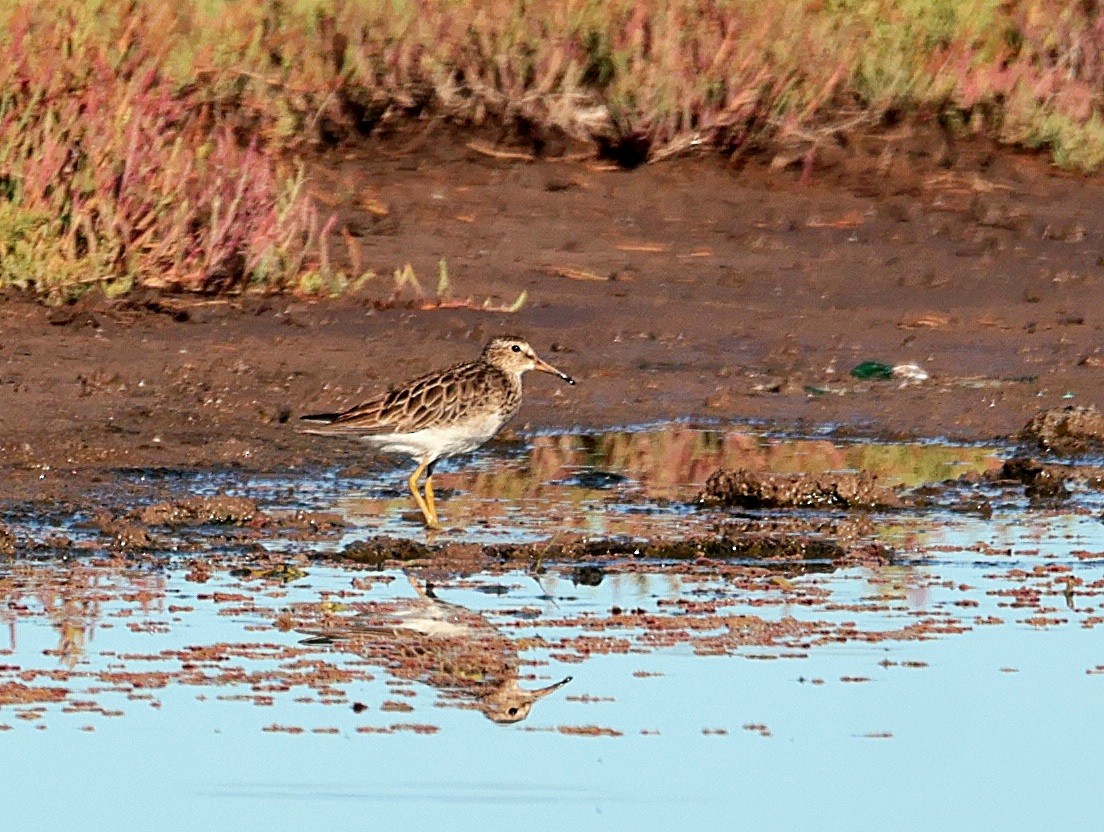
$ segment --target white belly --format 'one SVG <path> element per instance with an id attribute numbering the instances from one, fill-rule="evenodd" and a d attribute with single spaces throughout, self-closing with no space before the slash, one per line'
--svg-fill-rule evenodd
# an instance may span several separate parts
<path id="1" fill-rule="evenodd" d="M 494 436 L 503 424 L 503 420 L 496 414 L 442 427 L 432 427 L 407 433 L 369 436 L 363 438 L 382 452 L 408 455 L 417 459 L 448 457 L 473 451 Z"/>

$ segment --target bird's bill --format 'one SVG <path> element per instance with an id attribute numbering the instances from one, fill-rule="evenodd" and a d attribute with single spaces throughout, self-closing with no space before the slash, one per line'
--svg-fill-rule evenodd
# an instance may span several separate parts
<path id="1" fill-rule="evenodd" d="M 527 718 L 533 705 L 539 700 L 571 681 L 571 676 L 543 688 L 528 690 L 520 687 L 516 678 L 507 679 L 504 687 L 485 701 L 483 709 L 486 717 L 499 724 L 513 724 Z"/>
<path id="2" fill-rule="evenodd" d="M 573 677 L 569 676 L 546 687 L 525 691 L 526 695 L 530 702 L 534 702 L 555 691 L 562 687 L 571 681 Z"/>
<path id="3" fill-rule="evenodd" d="M 561 371 L 542 359 L 538 357 L 535 361 L 534 369 L 554 375 L 559 377 L 570 385 L 575 385 L 577 381 L 569 375 Z"/>

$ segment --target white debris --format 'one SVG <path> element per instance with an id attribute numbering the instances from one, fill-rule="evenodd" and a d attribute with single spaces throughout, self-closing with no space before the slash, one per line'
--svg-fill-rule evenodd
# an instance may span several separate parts
<path id="1" fill-rule="evenodd" d="M 925 370 L 915 363 L 898 364 L 892 367 L 892 374 L 894 378 L 898 378 L 903 380 L 904 384 L 921 383 L 928 380 L 930 376 Z"/>

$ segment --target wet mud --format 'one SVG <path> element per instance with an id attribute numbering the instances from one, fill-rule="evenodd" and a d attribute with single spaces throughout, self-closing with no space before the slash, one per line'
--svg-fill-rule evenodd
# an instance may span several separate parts
<path id="1" fill-rule="evenodd" d="M 0 306 L 0 728 L 20 765 L 6 776 L 13 791 L 45 794 L 36 811 L 115 817 L 120 804 L 159 818 L 181 799 L 279 828 L 296 809 L 355 820 L 380 803 L 443 807 L 440 826 L 469 804 L 491 825 L 518 824 L 522 806 L 555 806 L 559 823 L 587 829 L 601 810 L 640 805 L 646 827 L 663 806 L 711 805 L 700 771 L 741 771 L 740 812 L 763 801 L 762 827 L 796 806 L 815 813 L 790 826 L 816 826 L 845 793 L 847 822 L 891 793 L 927 810 L 937 792 L 956 823 L 984 826 L 1028 793 L 1051 807 L 1092 786 L 1082 762 L 1098 750 L 1099 625 L 1104 594 L 1099 401 L 1103 398 L 1100 181 L 1057 174 L 1037 158 L 969 145 L 949 158 L 915 133 L 863 141 L 806 173 L 691 158 L 627 173 L 576 158 L 505 162 L 443 140 L 408 149 L 368 144 L 313 161 L 309 180 L 343 229 L 330 261 L 348 273 L 375 272 L 344 296 L 91 298 L 57 311 L 12 299 Z M 444 532 L 426 533 L 404 487 L 408 467 L 296 432 L 298 414 L 345 408 L 415 374 L 474 356 L 490 334 L 519 332 L 580 382 L 568 390 L 527 378 L 525 406 L 505 436 L 435 473 Z M 1002 770 L 978 800 L 977 765 Z M 697 825 L 748 818 L 727 807 Z M 948 826 L 948 816 L 918 815 L 923 826 Z M 777 786 L 802 782 L 802 801 Z M 112 764 L 90 766 L 87 747 Z"/>
<path id="2" fill-rule="evenodd" d="M 910 132 L 855 141 L 845 155 L 811 172 L 772 169 L 751 157 L 735 168 L 715 158 L 688 158 L 623 172 L 586 159 L 503 160 L 472 151 L 465 138 L 444 135 L 412 146 L 366 143 L 311 160 L 308 184 L 335 218 L 331 265 L 349 275 L 375 274 L 342 296 L 133 296 L 112 300 L 90 296 L 71 308 L 49 309 L 9 296 L 0 307 L 0 461 L 8 498 L 66 498 L 126 469 L 288 472 L 322 464 L 354 469 L 377 464 L 356 444 L 322 442 L 296 432 L 298 414 L 348 407 L 421 372 L 474 357 L 491 334 L 518 332 L 581 382 L 568 391 L 532 378 L 513 430 L 590 430 L 686 419 L 804 431 L 825 426 L 870 438 L 1012 439 L 1038 412 L 1104 400 L 1100 335 L 1104 314 L 1100 258 L 1104 196 L 1097 179 L 1058 174 L 1039 157 L 965 143 L 948 159 L 940 137 Z M 1044 445 L 1093 419 L 1090 410 L 1041 427 Z M 855 378 L 852 369 L 873 365 L 914 369 L 901 376 Z M 447 265 L 448 283 L 439 289 L 442 260 Z"/>
<path id="3" fill-rule="evenodd" d="M 195 580 L 208 580 L 212 567 L 203 561 L 217 554 L 235 558 L 239 574 L 292 581 L 310 563 L 341 563 L 375 569 L 432 565 L 440 575 L 521 569 L 538 574 L 547 567 L 569 564 L 602 569 L 612 564 L 684 563 L 757 564 L 796 574 L 860 563 L 893 564 L 898 553 L 875 532 L 884 518 L 934 510 L 989 517 L 995 509 L 1026 497 L 1033 505 L 1061 503 L 1100 490 L 1104 469 L 1088 460 L 1061 462 L 1016 455 L 1017 446 L 966 446 L 931 443 L 892 443 L 779 436 L 678 425 L 622 432 L 536 436 L 506 457 L 490 453 L 449 464 L 439 475 L 445 530 L 425 531 L 402 486 L 404 469 L 367 473 L 318 468 L 287 476 L 267 476 L 239 482 L 237 472 L 132 471 L 102 483 L 79 499 L 19 502 L 5 512 L 4 551 L 11 558 L 115 557 L 134 563 L 163 563 L 186 556 Z"/>
<path id="4" fill-rule="evenodd" d="M 800 474 L 767 474 L 753 471 L 721 469 L 709 476 L 699 500 L 706 505 L 719 505 L 749 508 L 818 508 L 865 509 L 899 507 L 900 501 L 893 491 L 879 483 L 877 477 L 867 472 L 852 473 Z"/>
<path id="5" fill-rule="evenodd" d="M 1042 450 L 1065 456 L 1104 452 L 1104 415 L 1094 405 L 1086 406 L 1069 406 L 1043 411 L 1033 417 L 1020 433 L 1020 438 Z"/>

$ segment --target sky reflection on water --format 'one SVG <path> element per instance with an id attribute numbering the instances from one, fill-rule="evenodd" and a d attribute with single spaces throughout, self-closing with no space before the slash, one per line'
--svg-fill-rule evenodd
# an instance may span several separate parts
<path id="1" fill-rule="evenodd" d="M 1096 828 L 1104 817 L 1095 793 L 1104 688 L 1104 644 L 1096 630 L 1104 617 L 1104 533 L 1091 494 L 1057 509 L 1039 510 L 1014 500 L 988 519 L 941 511 L 875 516 L 873 535 L 898 551 L 899 563 L 793 574 L 718 569 L 705 564 L 610 564 L 597 587 L 573 583 L 571 569 L 551 564 L 540 580 L 522 572 L 435 577 L 438 596 L 471 618 L 493 661 L 483 668 L 417 640 L 393 651 L 384 642 L 303 644 L 314 625 L 406 613 L 423 601 L 404 573 L 313 562 L 287 583 L 240 572 L 216 558 L 208 581 L 199 583 L 183 557 L 142 564 L 116 559 L 0 561 L 0 693 L 21 685 L 64 690 L 56 701 L 0 705 L 7 821 L 12 829 L 297 830 L 310 828 L 607 829 L 1045 829 Z M 528 718 L 513 725 L 494 724 L 480 707 L 481 673 L 515 673 L 522 688 L 535 688 L 572 675 L 573 681 L 536 702 Z M 651 474 L 609 461 L 636 453 L 613 443 L 599 462 L 590 447 L 548 450 L 540 479 L 579 452 L 627 477 L 616 488 L 689 489 L 693 482 Z M 476 473 L 454 472 L 454 511 L 480 492 Z M 328 499 L 326 487 L 297 494 Z M 313 544 L 288 540 L 287 552 Z M 988 450 L 971 464 L 990 466 Z"/>
<path id="2" fill-rule="evenodd" d="M 748 825 L 758 828 L 966 828 L 1066 828 L 1101 817 L 1093 793 L 1103 677 L 1087 672 L 1104 663 L 1104 646 L 1091 626 L 1098 598 L 1087 595 L 1069 611 L 1058 592 L 1047 602 L 1065 622 L 1042 627 L 1025 623 L 1036 611 L 999 606 L 1008 599 L 987 593 L 1015 585 L 1003 567 L 981 566 L 941 550 L 929 565 L 876 571 L 859 568 L 794 578 L 830 593 L 821 607 L 782 609 L 779 615 L 853 622 L 862 633 L 894 629 L 922 614 L 951 614 L 968 629 L 922 641 L 842 642 L 809 649 L 805 658 L 748 659 L 771 651 L 750 647 L 725 656 L 698 656 L 689 645 L 594 656 L 581 663 L 536 667 L 542 677 L 575 676 L 570 684 L 538 704 L 529 720 L 514 727 L 497 726 L 470 710 L 442 707 L 433 687 L 399 682 L 375 666 L 372 680 L 350 683 L 346 699 L 370 704 L 358 715 L 346 703 L 324 705 L 304 686 L 276 694 L 273 705 L 252 704 L 250 685 L 206 688 L 169 683 L 144 701 L 120 693 L 80 694 L 123 716 L 70 713 L 50 704 L 38 720 L 12 718 L 23 706 L 3 709 L 9 767 L 4 779 L 23 828 L 66 828 L 77 816 L 86 830 L 139 824 L 160 830 L 218 828 L 232 819 L 237 829 L 294 829 L 323 822 L 362 825 L 375 818 L 398 830 L 440 823 L 469 828 L 509 824 L 537 828 L 604 828 L 613 819 L 652 828 L 675 823 Z M 300 635 L 268 628 L 288 604 L 316 602 L 322 589 L 347 587 L 351 575 L 340 567 L 312 566 L 306 579 L 258 600 L 273 616 L 220 614 L 219 603 L 197 599 L 218 589 L 240 594 L 242 583 L 223 576 L 213 585 L 188 584 L 178 569 L 164 573 L 165 601 L 142 613 L 168 629 L 132 629 L 112 620 L 114 613 L 135 609 L 133 600 L 104 600 L 101 621 L 74 669 L 92 675 L 126 655 L 223 642 L 298 645 Z M 480 579 L 508 587 L 502 596 L 471 588 L 439 591 L 452 602 L 485 612 L 496 625 L 518 624 L 510 610 L 536 608 L 541 614 L 508 630 L 511 637 L 556 636 L 541 621 L 635 605 L 653 612 L 661 601 L 695 591 L 724 598 L 724 582 L 674 579 L 669 575 L 608 575 L 599 587 L 574 586 L 563 578 L 510 575 Z M 1085 583 L 1101 582 L 1100 562 L 1069 558 L 1070 541 L 1038 536 L 1009 522 L 941 518 L 919 534 L 932 546 L 966 551 L 980 542 L 1039 550 L 1012 562 L 1022 566 L 1069 565 Z M 31 613 L 19 617 L 15 649 L 2 662 L 24 668 L 59 668 L 57 619 Z M 438 733 L 363 734 L 357 727 L 431 723 Z M 560 725 L 596 725 L 623 733 L 615 738 L 557 734 Z M 399 576 L 367 593 L 382 599 L 412 593 Z M 413 713 L 383 713 L 379 705 L 406 690 Z M 728 613 L 762 614 L 735 591 Z M 1078 546 L 1102 542 L 1080 520 Z M 265 732 L 273 723 L 304 728 L 302 735 Z M 122 595 L 133 597 L 134 584 L 111 575 Z M 547 661 L 547 649 L 523 651 L 529 660 Z M 75 689 L 97 686 L 84 676 L 68 683 Z M 971 624 L 992 614 L 1003 624 Z M 829 607 L 867 603 L 868 611 Z"/>

